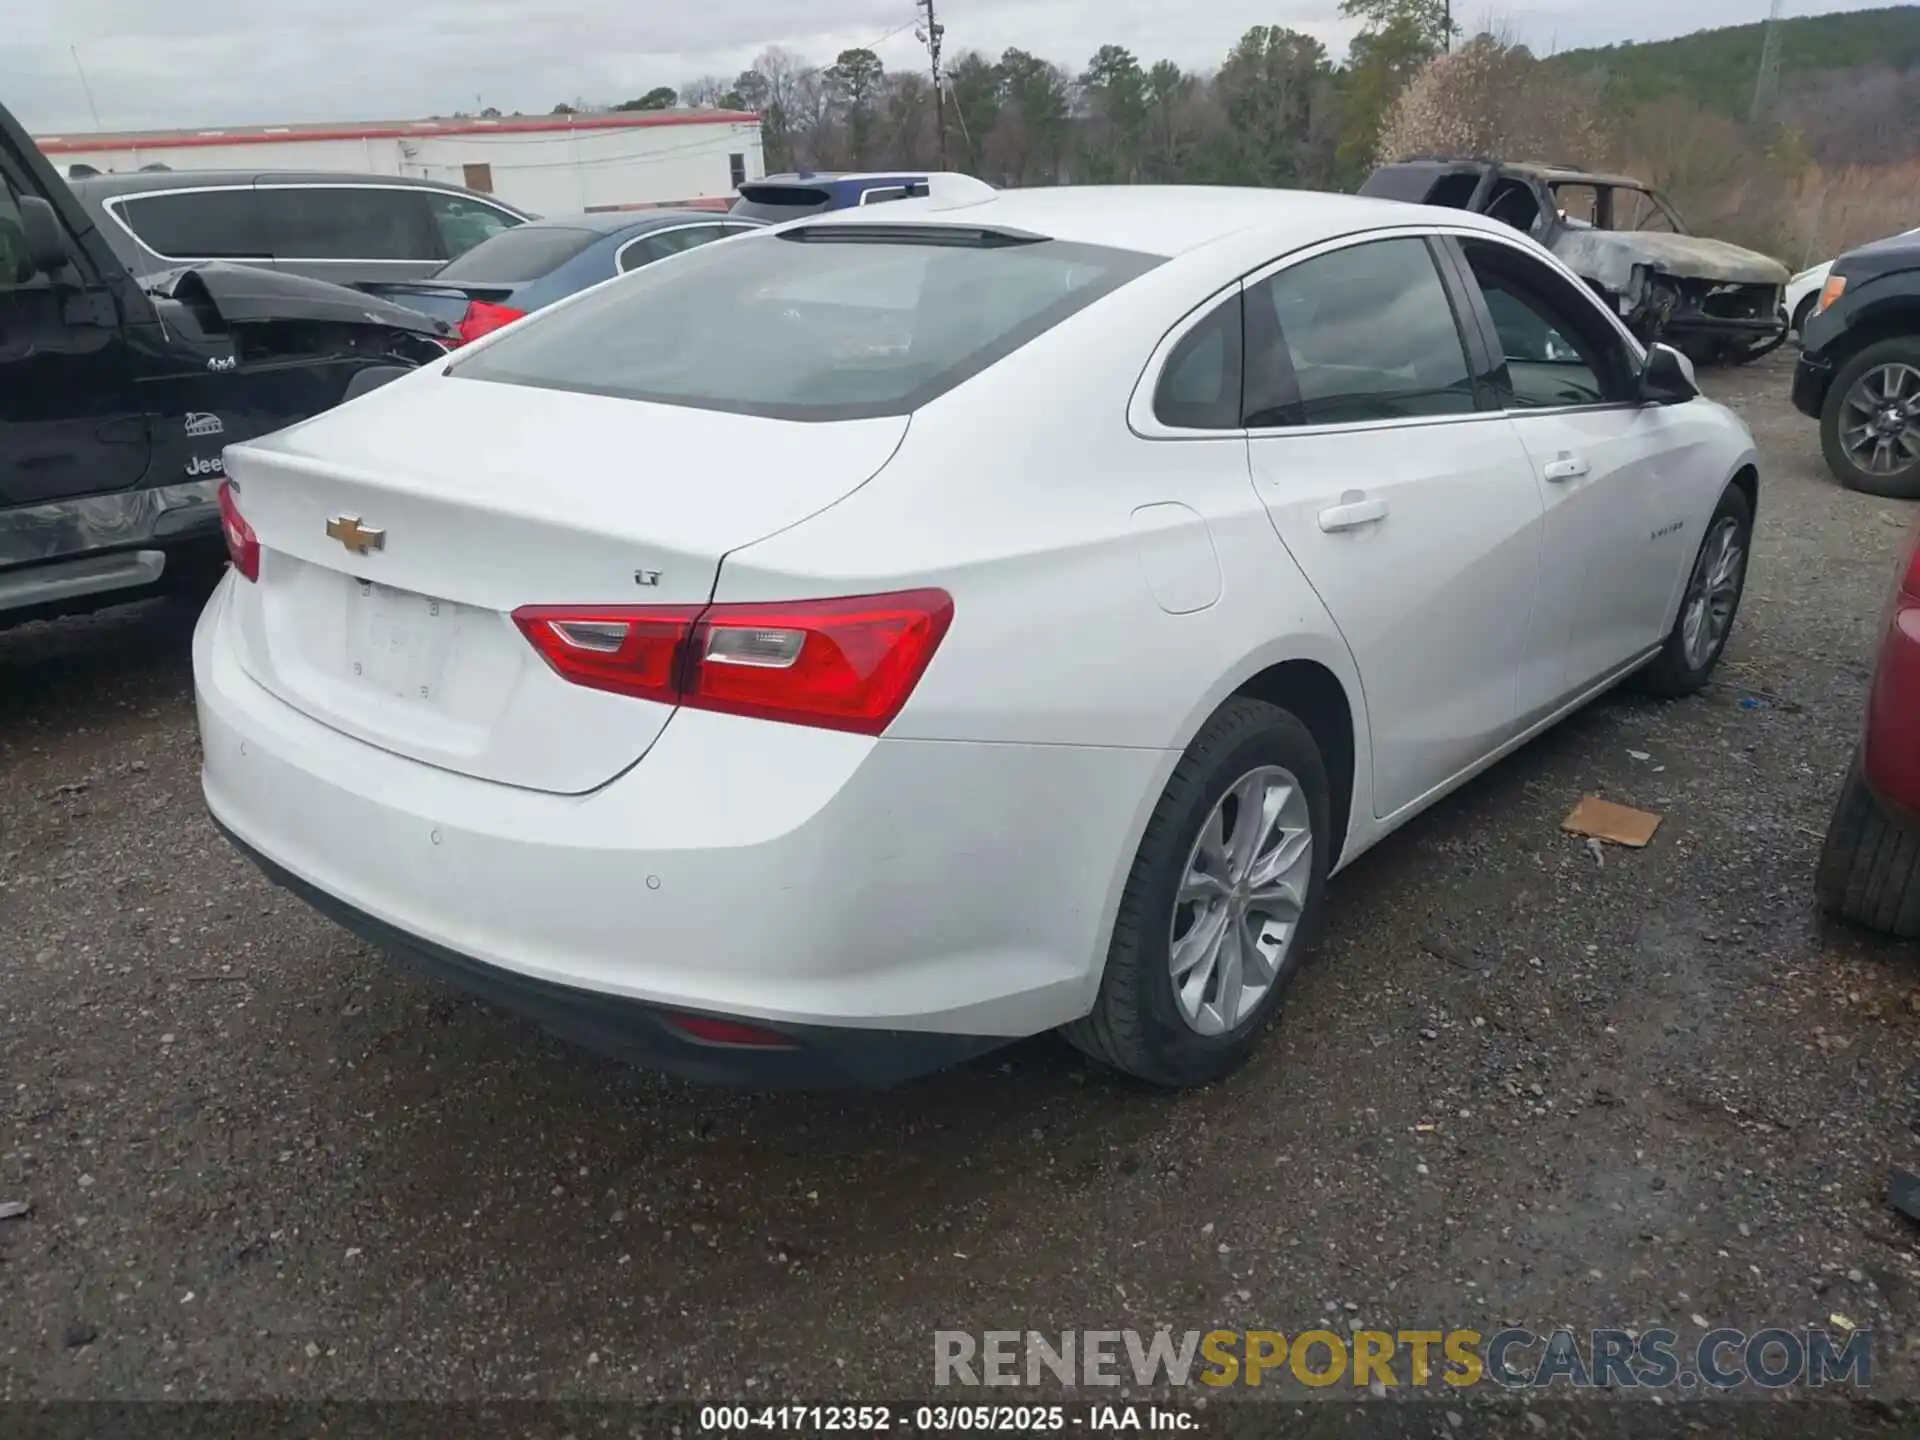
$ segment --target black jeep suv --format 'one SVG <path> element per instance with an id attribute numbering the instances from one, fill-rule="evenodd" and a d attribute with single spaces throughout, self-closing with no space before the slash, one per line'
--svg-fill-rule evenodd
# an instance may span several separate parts
<path id="1" fill-rule="evenodd" d="M 139 279 L 129 274 L 76 198 L 10 115 L 0 107 L 0 627 L 209 583 L 225 560 L 218 499 L 224 444 L 281 429 L 444 353 L 454 338 L 446 326 L 421 314 L 327 282 L 225 263 L 196 264 Z"/>
<path id="2" fill-rule="evenodd" d="M 1796 408 L 1820 421 L 1823 453 L 1833 474 L 1849 488 L 1891 498 L 1920 499 L 1920 235 L 1902 235 L 1849 251 L 1835 262 L 1803 335 L 1803 348 L 1795 369 L 1792 396 Z"/>

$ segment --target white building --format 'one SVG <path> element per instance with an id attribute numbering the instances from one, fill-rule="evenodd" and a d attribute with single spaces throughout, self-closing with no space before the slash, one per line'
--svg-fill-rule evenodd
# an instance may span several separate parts
<path id="1" fill-rule="evenodd" d="M 425 177 L 491 193 L 532 213 L 554 215 L 649 204 L 729 200 L 740 182 L 765 176 L 759 117 L 748 112 L 677 110 L 548 116 L 238 127 L 137 133 L 42 135 L 36 140 L 61 174 L 82 163 L 102 172 L 126 172 L 157 164 L 172 169 L 308 170 Z"/>

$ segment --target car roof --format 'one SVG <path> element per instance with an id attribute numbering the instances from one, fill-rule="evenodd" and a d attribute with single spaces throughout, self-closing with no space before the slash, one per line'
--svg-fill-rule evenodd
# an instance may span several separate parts
<path id="1" fill-rule="evenodd" d="M 821 186 L 854 182 L 868 182 L 893 183 L 927 179 L 927 172 L 893 171 L 887 172 L 835 172 L 785 173 L 765 176 L 762 180 L 746 182 L 752 184 L 763 184 Z"/>
<path id="2" fill-rule="evenodd" d="M 747 225 L 754 225 L 758 222 L 719 211 L 663 207 L 638 210 L 598 211 L 573 215 L 545 216 L 514 228 L 515 231 L 572 230 L 611 236 L 628 232 L 641 233 L 656 229 L 693 223 Z"/>
<path id="3" fill-rule="evenodd" d="M 781 229 L 844 224 L 860 226 L 927 224 L 1011 229 L 1072 242 L 1132 250 L 1169 257 L 1193 250 L 1229 235 L 1251 230 L 1271 231 L 1284 247 L 1374 228 L 1436 224 L 1434 207 L 1335 193 L 1235 187 L 1130 185 L 1126 186 L 1047 187 L 999 191 L 987 199 L 961 205 L 921 199 L 894 200 L 883 207 L 829 211 L 788 222 Z M 1511 236 L 1511 226 L 1463 211 L 1449 211 L 1446 222 Z"/>
<path id="4" fill-rule="evenodd" d="M 1537 161 L 1518 162 L 1489 158 L 1422 156 L 1383 164 L 1380 169 L 1414 169 L 1474 171 L 1495 167 L 1505 173 L 1536 177 L 1550 184 L 1576 183 L 1646 190 L 1653 188 L 1645 182 L 1631 176 L 1586 170 L 1576 167 Z"/>

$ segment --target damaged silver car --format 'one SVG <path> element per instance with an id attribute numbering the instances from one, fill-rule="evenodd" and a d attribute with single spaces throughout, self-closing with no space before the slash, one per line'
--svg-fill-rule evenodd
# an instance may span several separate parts
<path id="1" fill-rule="evenodd" d="M 1749 361 L 1778 347 L 1789 331 L 1781 300 L 1790 275 L 1785 265 L 1753 250 L 1688 232 L 1676 211 L 1659 192 L 1633 178 L 1555 166 L 1423 157 L 1382 166 L 1360 187 L 1362 195 L 1469 210 L 1513 225 L 1542 243 L 1599 293 L 1642 342 L 1665 341 L 1700 363 Z"/>

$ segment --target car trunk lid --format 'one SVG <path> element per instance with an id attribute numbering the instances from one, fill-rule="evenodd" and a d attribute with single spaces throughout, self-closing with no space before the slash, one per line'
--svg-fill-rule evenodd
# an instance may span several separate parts
<path id="1" fill-rule="evenodd" d="M 259 581 L 234 585 L 242 664 L 257 682 L 300 712 L 371 744 L 442 768 L 528 789 L 580 794 L 605 783 L 640 759 L 671 715 L 672 705 L 575 686 L 550 668 L 511 620 L 525 605 L 705 605 L 724 555 L 806 518 L 858 487 L 887 463 L 907 428 L 904 416 L 813 425 L 423 373 L 285 431 L 227 451 L 238 507 L 261 544 Z"/>

